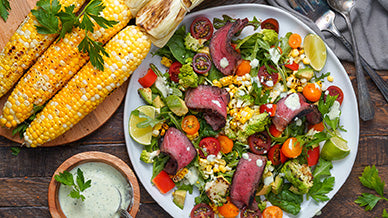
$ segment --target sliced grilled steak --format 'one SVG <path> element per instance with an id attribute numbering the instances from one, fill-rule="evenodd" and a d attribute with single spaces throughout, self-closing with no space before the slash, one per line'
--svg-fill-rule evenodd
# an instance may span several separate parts
<path id="1" fill-rule="evenodd" d="M 267 159 L 265 156 L 258 155 L 251 153 L 247 153 L 249 158 L 245 157 L 241 158 L 239 162 L 236 170 L 233 177 L 231 189 L 230 194 L 231 200 L 237 207 L 241 209 L 245 206 L 250 209 L 257 210 L 257 204 L 254 199 L 256 190 L 261 178 Z"/>
<path id="2" fill-rule="evenodd" d="M 232 23 L 228 23 L 217 31 L 213 36 L 210 43 L 210 53 L 213 61 L 217 69 L 221 71 L 225 75 L 232 75 L 237 67 L 237 62 L 241 59 L 241 55 L 233 48 L 231 44 L 231 40 L 234 35 L 245 27 L 248 23 L 248 19 L 246 18 L 242 20 L 238 19 Z"/>
<path id="3" fill-rule="evenodd" d="M 297 116 L 303 116 L 309 113 L 313 110 L 311 104 L 307 103 L 303 95 L 299 93 L 293 93 L 286 96 L 287 97 L 281 99 L 277 104 L 277 109 L 274 117 L 272 121 L 275 126 L 277 130 L 282 131 L 286 128 L 289 123 Z"/>
<path id="4" fill-rule="evenodd" d="M 230 98 L 229 94 L 226 90 L 213 86 L 201 85 L 196 88 L 187 90 L 185 98 L 185 102 L 188 108 L 195 110 L 204 112 L 204 117 L 207 123 L 216 131 L 224 127 L 226 123 L 227 113 L 227 106 L 229 102 Z"/>
<path id="5" fill-rule="evenodd" d="M 160 146 L 161 152 L 165 153 L 171 157 L 166 164 L 164 169 L 167 173 L 171 175 L 175 175 L 178 171 L 188 165 L 196 156 L 197 152 L 195 148 L 185 134 L 176 128 L 170 127 L 167 131 Z"/>
<path id="6" fill-rule="evenodd" d="M 312 105 L 312 111 L 306 115 L 306 117 L 307 121 L 311 124 L 317 124 L 321 122 L 322 122 L 323 119 L 321 113 L 319 111 L 317 106 L 316 105 Z"/>

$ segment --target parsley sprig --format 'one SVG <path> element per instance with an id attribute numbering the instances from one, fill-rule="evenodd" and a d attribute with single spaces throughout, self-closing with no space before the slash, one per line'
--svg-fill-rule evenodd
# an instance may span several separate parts
<path id="1" fill-rule="evenodd" d="M 101 16 L 101 13 L 105 7 L 101 0 L 91 0 L 84 8 L 78 16 L 73 13 L 75 6 L 73 5 L 61 9 L 61 4 L 56 0 L 39 0 L 37 3 L 38 8 L 32 11 L 32 13 L 36 18 L 39 24 L 36 26 L 38 33 L 45 34 L 59 34 L 58 41 L 64 38 L 66 34 L 71 32 L 76 27 L 85 30 L 85 37 L 78 46 L 79 51 L 89 53 L 91 64 L 99 70 L 104 71 L 104 61 L 102 57 L 103 55 L 109 57 L 109 55 L 105 50 L 102 43 L 94 41 L 88 36 L 89 31 L 93 34 L 95 23 L 104 28 L 108 28 L 113 26 L 119 22 L 112 20 L 108 20 Z"/>
<path id="2" fill-rule="evenodd" d="M 39 106 L 34 104 L 33 107 L 33 112 L 31 116 L 27 119 L 21 123 L 14 129 L 12 131 L 12 135 L 14 135 L 18 133 L 20 138 L 22 139 L 24 138 L 24 134 L 26 130 L 32 122 L 36 117 L 39 112 L 42 111 L 45 105 L 43 105 Z"/>
<path id="3" fill-rule="evenodd" d="M 10 5 L 8 0 L 0 0 L 0 17 L 5 21 L 7 21 L 9 13 L 9 12 L 11 9 Z"/>
<path id="4" fill-rule="evenodd" d="M 368 193 L 364 193 L 355 200 L 355 203 L 359 204 L 362 208 L 363 207 L 365 206 L 365 211 L 367 211 L 372 210 L 379 201 L 382 200 L 388 201 L 388 199 L 384 197 L 384 187 L 385 183 L 378 174 L 378 169 L 373 165 L 372 167 L 368 166 L 366 166 L 363 172 L 361 177 L 359 177 L 360 181 L 361 182 L 363 186 L 368 187 L 367 188 L 375 190 L 376 192 L 379 196 L 377 196 L 373 194 Z M 384 209 L 383 213 L 383 217 L 388 217 L 388 215 L 385 209 Z"/>
<path id="5" fill-rule="evenodd" d="M 330 199 L 327 195 L 329 192 L 333 190 L 334 185 L 335 181 L 335 178 L 331 176 L 330 169 L 334 168 L 333 167 L 332 163 L 321 158 L 320 158 L 318 164 L 315 169 L 313 173 L 313 179 L 314 177 L 313 184 L 314 184 L 307 194 L 307 197 L 312 197 L 315 201 L 320 202 L 328 201 Z"/>
<path id="6" fill-rule="evenodd" d="M 72 187 L 72 191 L 70 192 L 69 196 L 76 199 L 80 199 L 83 201 L 85 200 L 85 196 L 84 196 L 80 193 L 82 192 L 88 188 L 91 187 L 91 180 L 89 180 L 85 182 L 84 176 L 82 170 L 78 167 L 77 173 L 76 182 L 74 182 L 73 174 L 67 171 L 64 171 L 58 175 L 55 175 L 55 180 L 65 185 Z"/>

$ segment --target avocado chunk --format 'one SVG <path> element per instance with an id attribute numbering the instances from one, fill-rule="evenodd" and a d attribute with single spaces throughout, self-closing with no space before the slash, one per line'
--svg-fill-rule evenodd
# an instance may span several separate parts
<path id="1" fill-rule="evenodd" d="M 138 93 L 141 97 L 146 103 L 151 105 L 153 101 L 152 96 L 152 92 L 151 88 L 140 88 L 139 90 L 138 88 Z"/>
<path id="2" fill-rule="evenodd" d="M 157 108 L 161 108 L 165 106 L 165 105 L 160 96 L 158 95 L 153 99 L 152 104 L 153 106 Z"/>
<path id="3" fill-rule="evenodd" d="M 182 99 L 175 95 L 171 95 L 166 98 L 166 103 L 168 107 L 172 112 L 178 116 L 182 116 L 188 113 L 188 109 L 185 103 Z"/>
<path id="4" fill-rule="evenodd" d="M 299 69 L 295 75 L 297 78 L 301 79 L 303 78 L 309 81 L 313 76 L 314 74 L 314 72 L 312 68 L 310 68 L 306 67 L 308 68 Z"/>
<path id="5" fill-rule="evenodd" d="M 263 185 L 263 186 L 256 194 L 256 196 L 265 195 L 269 193 L 271 191 L 272 187 L 271 185 Z"/>
<path id="6" fill-rule="evenodd" d="M 181 209 L 185 208 L 184 207 L 185 200 L 186 196 L 186 192 L 188 191 L 185 190 L 175 190 L 173 193 L 173 202 Z"/>
<path id="7" fill-rule="evenodd" d="M 275 178 L 274 182 L 272 184 L 271 182 L 272 192 L 275 194 L 279 194 L 282 189 L 283 182 L 283 178 L 278 175 Z"/>

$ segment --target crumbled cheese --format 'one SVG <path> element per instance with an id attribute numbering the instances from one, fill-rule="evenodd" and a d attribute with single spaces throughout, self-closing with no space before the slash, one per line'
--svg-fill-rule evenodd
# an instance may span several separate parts
<path id="1" fill-rule="evenodd" d="M 190 167 L 192 168 L 189 168 L 188 172 L 185 176 L 185 177 L 187 180 L 191 185 L 195 184 L 195 183 L 198 179 L 198 172 L 194 167 Z"/>
<path id="2" fill-rule="evenodd" d="M 338 101 L 334 101 L 334 102 L 327 115 L 328 115 L 328 116 L 330 120 L 334 120 L 335 118 L 339 117 L 340 113 L 340 103 Z"/>
<path id="3" fill-rule="evenodd" d="M 247 153 L 243 153 L 242 156 L 243 158 L 248 160 L 249 159 L 249 155 Z"/>
<path id="4" fill-rule="evenodd" d="M 208 161 L 211 162 L 215 161 L 216 157 L 217 156 L 210 154 L 212 155 L 208 155 L 207 158 Z"/>
<path id="5" fill-rule="evenodd" d="M 259 167 L 263 166 L 263 161 L 260 159 L 259 158 L 256 162 L 256 165 Z"/>
<path id="6" fill-rule="evenodd" d="M 258 59 L 254 58 L 256 59 L 254 59 L 250 62 L 250 66 L 253 68 L 254 68 L 258 67 L 259 63 Z"/>
<path id="7" fill-rule="evenodd" d="M 296 116 L 295 121 L 297 126 L 301 126 L 302 124 L 302 120 L 297 117 Z"/>
<path id="8" fill-rule="evenodd" d="M 268 186 L 269 185 L 273 182 L 274 182 L 274 178 L 272 174 L 271 176 L 264 178 L 264 185 Z"/>
<path id="9" fill-rule="evenodd" d="M 292 94 L 286 98 L 285 102 L 284 102 L 286 106 L 290 109 L 294 111 L 300 108 L 301 107 L 298 94 L 296 93 L 294 93 Z"/>
<path id="10" fill-rule="evenodd" d="M 266 82 L 266 84 L 268 87 L 272 87 L 274 84 L 272 83 L 274 82 L 270 80 Z"/>
<path id="11" fill-rule="evenodd" d="M 219 108 L 223 108 L 222 107 L 219 101 L 217 100 L 212 100 L 212 103 L 216 104 Z"/>
<path id="12" fill-rule="evenodd" d="M 220 61 L 220 65 L 222 68 L 226 68 L 229 64 L 229 63 L 226 57 L 223 57 Z"/>

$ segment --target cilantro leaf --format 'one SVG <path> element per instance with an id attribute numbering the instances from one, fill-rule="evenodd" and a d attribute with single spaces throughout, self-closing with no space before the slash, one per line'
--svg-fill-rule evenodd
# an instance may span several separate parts
<path id="1" fill-rule="evenodd" d="M 70 192 L 69 196 L 76 199 L 81 199 L 82 201 L 85 200 L 85 197 L 81 194 L 80 193 L 78 190 L 74 190 L 74 189 Z"/>
<path id="2" fill-rule="evenodd" d="M 91 186 L 91 180 L 89 180 L 85 183 L 84 177 L 83 173 L 80 168 L 78 168 L 77 173 L 77 179 L 76 177 L 77 184 L 81 192 L 82 191 L 83 191 Z"/>
<path id="3" fill-rule="evenodd" d="M 106 56 L 109 57 L 109 55 L 105 50 L 102 43 L 91 40 L 86 34 L 85 37 L 78 46 L 78 49 L 83 52 L 89 54 L 91 64 L 99 70 L 102 71 L 104 70 L 104 62 L 103 58 L 101 54 Z"/>
<path id="4" fill-rule="evenodd" d="M 315 201 L 320 202 L 328 201 L 329 199 L 330 198 L 326 196 L 326 194 L 333 190 L 335 179 L 334 177 L 328 177 L 321 181 L 316 178 L 314 178 L 313 183 L 314 184 L 308 193 L 308 196 L 311 196 Z"/>
<path id="5" fill-rule="evenodd" d="M 329 161 L 323 160 L 325 159 L 320 158 L 318 163 L 313 173 L 313 178 L 319 180 L 324 177 L 329 176 L 331 176 L 330 169 L 334 168 L 333 167 L 332 163 Z"/>
<path id="6" fill-rule="evenodd" d="M 8 0 L 0 0 L 0 17 L 5 21 L 7 21 L 9 13 L 9 10 L 11 10 L 11 8 Z"/>
<path id="7" fill-rule="evenodd" d="M 11 147 L 12 155 L 16 156 L 20 153 L 21 149 L 20 147 Z"/>
<path id="8" fill-rule="evenodd" d="M 60 34 L 57 40 L 58 42 L 61 38 L 62 39 L 65 37 L 66 33 L 70 33 L 73 29 L 73 27 L 77 25 L 79 23 L 78 18 L 73 12 L 75 7 L 74 5 L 70 5 L 72 6 L 65 7 L 65 11 L 61 11 L 56 15 L 58 15 L 60 20 L 61 20 L 62 25 L 62 29 L 60 30 Z"/>
<path id="9" fill-rule="evenodd" d="M 65 185 L 72 186 L 74 185 L 73 175 L 70 172 L 66 171 L 62 171 L 64 172 L 60 173 L 54 177 L 56 181 L 57 181 Z"/>
<path id="10" fill-rule="evenodd" d="M 275 194 L 271 191 L 266 197 L 271 203 L 271 204 L 279 207 L 285 211 L 294 215 L 297 215 L 300 211 L 301 210 L 301 206 L 300 206 L 303 201 L 303 197 L 302 195 L 298 195 L 288 190 L 290 186 L 289 184 L 285 184 L 285 185 L 283 189 L 279 194 Z"/>
<path id="11" fill-rule="evenodd" d="M 37 4 L 38 8 L 36 9 L 31 10 L 32 14 L 36 17 L 37 20 L 40 25 L 36 25 L 36 26 L 38 33 L 43 34 L 54 34 L 59 33 L 59 18 L 57 17 L 57 13 L 58 13 L 61 7 L 61 6 L 58 2 L 58 0 L 53 0 L 51 3 L 50 0 L 41 0 L 37 2 Z"/>
<path id="12" fill-rule="evenodd" d="M 366 206 L 365 209 L 365 211 L 372 210 L 374 207 L 378 202 L 378 201 L 382 199 L 381 197 L 373 195 L 374 194 L 366 193 L 362 193 L 362 196 L 359 196 L 355 201 L 355 203 L 359 204 L 362 207 Z"/>
<path id="13" fill-rule="evenodd" d="M 374 164 L 371 168 L 370 166 L 365 167 L 361 177 L 359 177 L 360 180 L 363 185 L 368 188 L 373 189 L 381 196 L 383 196 L 384 188 L 385 183 L 381 179 L 379 175 L 378 174 L 378 169 L 377 169 Z"/>
<path id="14" fill-rule="evenodd" d="M 388 218 L 388 214 L 385 208 L 383 211 L 382 217 L 384 218 Z"/>
<path id="15" fill-rule="evenodd" d="M 68 196 L 77 199 L 85 200 L 85 196 L 84 196 L 80 193 L 91 186 L 91 179 L 86 182 L 82 171 L 79 167 L 77 171 L 76 184 L 74 181 L 73 174 L 67 171 L 64 171 L 58 175 L 55 175 L 55 180 L 65 185 L 72 187 L 72 189 Z"/>

